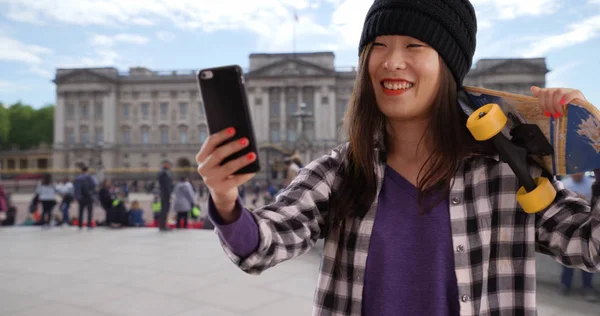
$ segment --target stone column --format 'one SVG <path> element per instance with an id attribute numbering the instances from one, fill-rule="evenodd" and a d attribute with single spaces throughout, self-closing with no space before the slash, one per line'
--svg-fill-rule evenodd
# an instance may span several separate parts
<path id="1" fill-rule="evenodd" d="M 335 89 L 328 92 L 329 97 L 329 112 L 328 110 L 329 116 L 328 120 L 325 126 L 327 127 L 326 137 L 323 138 L 327 140 L 336 139 L 337 118 L 336 117 L 336 91 Z"/>
<path id="2" fill-rule="evenodd" d="M 117 120 L 117 104 L 116 89 L 112 88 L 111 90 L 107 92 L 103 98 L 103 126 L 104 140 L 105 146 L 113 146 L 116 144 Z"/>
<path id="3" fill-rule="evenodd" d="M 324 138 L 323 136 L 324 132 L 324 123 L 325 115 L 314 115 L 315 138 L 315 140 L 320 140 Z M 319 111 L 320 114 L 323 109 L 323 105 L 321 103 L 322 92 L 324 88 L 322 86 L 318 88 L 320 89 L 315 89 L 314 97 L 315 99 L 314 108 L 314 112 Z"/>
<path id="4" fill-rule="evenodd" d="M 57 144 L 61 144 L 61 145 L 65 143 L 65 99 L 63 93 L 57 93 L 57 100 L 56 105 L 54 111 L 54 143 Z"/>
<path id="5" fill-rule="evenodd" d="M 296 88 L 298 97 L 297 98 L 297 106 L 296 111 L 299 111 L 303 102 L 302 87 L 300 86 Z M 297 121 L 296 131 L 297 137 L 298 139 L 302 135 L 302 131 L 304 127 L 303 125 L 302 118 L 298 118 Z"/>
<path id="6" fill-rule="evenodd" d="M 287 121 L 286 112 L 287 108 L 285 100 L 286 90 L 284 86 L 281 86 L 280 89 L 280 141 L 287 141 Z"/>
<path id="7" fill-rule="evenodd" d="M 80 133 L 81 119 L 80 110 L 81 112 L 80 104 L 80 100 L 81 98 L 80 93 L 75 93 L 76 96 L 73 102 L 74 118 L 74 139 L 76 144 L 80 144 Z"/>

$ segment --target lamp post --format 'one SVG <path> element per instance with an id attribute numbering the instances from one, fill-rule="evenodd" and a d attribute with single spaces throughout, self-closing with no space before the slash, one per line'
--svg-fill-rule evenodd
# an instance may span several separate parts
<path id="1" fill-rule="evenodd" d="M 308 138 L 305 133 L 304 122 L 305 124 L 305 118 L 311 117 L 314 113 L 306 111 L 307 106 L 304 102 L 300 104 L 300 109 L 293 114 L 294 117 L 298 119 L 299 128 L 299 136 L 297 139 L 295 149 L 304 154 L 310 145 Z M 307 157 L 302 157 L 305 159 Z"/>

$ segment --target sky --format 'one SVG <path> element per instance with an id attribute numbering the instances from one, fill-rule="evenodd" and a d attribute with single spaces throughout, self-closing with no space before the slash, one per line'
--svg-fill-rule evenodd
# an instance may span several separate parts
<path id="1" fill-rule="evenodd" d="M 125 72 L 131 67 L 145 67 L 155 70 L 196 70 L 206 67 L 234 64 L 247 68 L 249 53 L 332 51 L 336 54 L 336 67 L 353 67 L 358 63 L 357 47 L 365 16 L 372 0 L 218 0 L 0 0 L 0 103 L 9 104 L 19 101 L 37 107 L 56 102 L 55 86 L 52 81 L 58 68 L 95 67 L 114 67 Z M 481 58 L 545 57 L 548 69 L 547 87 L 567 87 L 581 90 L 589 101 L 600 107 L 600 0 L 471 0 L 476 10 L 478 21 L 477 46 L 474 63 Z"/>

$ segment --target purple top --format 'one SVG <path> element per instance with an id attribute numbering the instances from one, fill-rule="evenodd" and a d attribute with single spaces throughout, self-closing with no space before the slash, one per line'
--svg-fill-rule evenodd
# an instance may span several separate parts
<path id="1" fill-rule="evenodd" d="M 378 207 L 371 238 L 364 279 L 363 300 L 363 315 L 372 316 L 398 315 L 399 311 L 406 315 L 454 316 L 459 314 L 459 307 L 457 283 L 454 266 L 448 202 L 446 198 L 425 215 L 419 215 L 417 205 L 417 191 L 414 186 L 391 168 L 387 166 L 383 185 L 379 198 Z M 237 202 L 242 211 L 240 218 L 229 225 L 224 225 L 209 197 L 208 215 L 222 239 L 238 257 L 245 258 L 256 250 L 259 244 L 258 226 L 249 211 Z"/>
<path id="2" fill-rule="evenodd" d="M 416 188 L 388 165 L 385 171 L 385 176 L 379 198 L 377 211 L 371 238 L 364 279 L 363 300 L 363 316 L 386 315 L 398 315 L 400 310 L 402 315 L 446 316 L 459 314 L 458 288 L 455 273 L 448 200 L 444 199 L 427 213 L 419 214 Z M 436 197 L 428 196 L 426 202 Z"/>

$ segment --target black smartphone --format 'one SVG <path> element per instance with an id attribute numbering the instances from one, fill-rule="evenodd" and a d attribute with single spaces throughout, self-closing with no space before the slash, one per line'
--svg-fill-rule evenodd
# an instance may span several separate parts
<path id="1" fill-rule="evenodd" d="M 203 104 L 205 111 L 210 135 L 230 127 L 234 127 L 236 131 L 236 135 L 218 146 L 221 146 L 231 141 L 237 141 L 245 136 L 249 141 L 249 145 L 243 149 L 231 155 L 222 161 L 221 165 L 252 152 L 256 153 L 257 157 L 253 163 L 238 170 L 234 174 L 240 174 L 255 173 L 260 171 L 260 166 L 255 135 L 248 103 L 243 72 L 240 66 L 236 65 L 230 65 L 221 67 L 207 68 L 199 71 L 197 77 L 200 92 L 204 101 Z"/>

